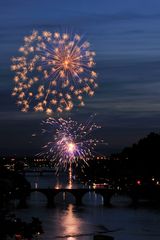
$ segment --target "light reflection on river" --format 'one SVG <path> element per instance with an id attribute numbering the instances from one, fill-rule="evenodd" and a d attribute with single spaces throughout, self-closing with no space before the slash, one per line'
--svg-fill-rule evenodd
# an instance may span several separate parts
<path id="1" fill-rule="evenodd" d="M 46 209 L 46 198 L 40 193 L 35 192 L 31 194 L 31 198 L 27 200 L 30 206 L 28 209 L 19 210 L 15 210 L 16 215 L 21 217 L 23 219 L 30 221 L 32 216 L 38 217 L 43 221 L 44 234 L 39 238 L 42 240 L 60 239 L 75 240 L 92 240 L 95 233 L 104 233 L 115 237 L 115 240 L 160 240 L 160 209 L 148 208 L 140 208 L 136 209 L 130 208 L 125 205 L 125 198 L 114 202 L 120 205 L 112 208 L 106 208 L 102 206 L 102 197 L 94 194 L 87 194 L 82 201 L 86 204 L 81 207 L 76 207 L 74 204 L 74 199 L 71 195 L 65 196 L 61 193 L 56 199 L 56 207 L 53 209 Z M 46 176 L 42 177 L 29 177 L 29 178 L 33 185 L 37 181 L 40 187 L 51 186 L 53 176 Z M 52 186 L 57 183 L 55 180 Z"/>

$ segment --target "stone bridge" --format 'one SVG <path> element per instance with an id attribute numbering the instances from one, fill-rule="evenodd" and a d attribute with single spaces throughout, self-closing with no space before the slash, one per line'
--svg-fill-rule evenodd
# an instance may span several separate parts
<path id="1" fill-rule="evenodd" d="M 125 195 L 126 195 L 132 199 L 132 203 L 134 204 L 138 203 L 139 199 L 146 199 L 151 201 L 155 201 L 156 200 L 160 201 L 160 188 L 159 186 L 154 188 L 144 188 L 140 187 L 136 187 L 129 190 L 121 191 L 105 188 L 88 189 L 84 188 L 78 189 L 55 189 L 47 188 L 49 189 L 41 188 L 30 189 L 30 193 L 35 192 L 39 192 L 45 195 L 47 199 L 47 206 L 50 207 L 54 207 L 55 205 L 55 201 L 54 203 L 55 198 L 58 193 L 70 193 L 74 196 L 76 204 L 77 205 L 81 205 L 83 196 L 87 193 L 93 192 L 102 196 L 103 198 L 103 205 L 106 206 L 111 206 L 111 197 L 116 194 Z M 25 195 L 20 198 L 19 205 L 20 208 L 23 208 L 27 206 L 27 196 Z"/>

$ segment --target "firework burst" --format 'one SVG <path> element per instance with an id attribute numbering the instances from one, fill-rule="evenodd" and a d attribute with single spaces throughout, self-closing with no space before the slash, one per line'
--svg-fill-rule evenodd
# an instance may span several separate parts
<path id="1" fill-rule="evenodd" d="M 73 107 L 75 102 L 79 106 L 84 106 L 84 95 L 86 94 L 90 96 L 94 96 L 94 90 L 97 86 L 96 80 L 97 74 L 93 69 L 95 52 L 91 51 L 89 42 L 83 40 L 83 39 L 80 35 L 76 34 L 72 36 L 66 33 L 61 34 L 57 32 L 53 33 L 45 31 L 41 33 L 35 31 L 29 36 L 24 37 L 24 45 L 19 49 L 21 56 L 12 58 L 12 64 L 11 68 L 15 73 L 14 79 L 15 85 L 12 94 L 13 96 L 17 96 L 17 103 L 23 112 L 27 112 L 30 108 L 37 112 L 43 112 L 44 111 L 49 115 L 56 112 L 70 111 Z"/>
<path id="2" fill-rule="evenodd" d="M 94 150 L 98 144 L 102 143 L 102 141 L 92 137 L 92 132 L 100 127 L 93 123 L 90 118 L 85 124 L 79 124 L 75 121 L 70 118 L 67 120 L 61 118 L 57 120 L 53 118 L 49 118 L 43 122 L 44 126 L 43 133 L 47 133 L 51 134 L 51 138 L 52 140 L 45 145 L 42 152 L 37 155 L 42 157 L 44 157 L 54 163 L 54 165 L 57 171 L 62 168 L 67 169 L 72 163 L 76 166 L 80 165 L 82 168 L 84 165 L 88 165 L 88 161 L 94 157 Z"/>

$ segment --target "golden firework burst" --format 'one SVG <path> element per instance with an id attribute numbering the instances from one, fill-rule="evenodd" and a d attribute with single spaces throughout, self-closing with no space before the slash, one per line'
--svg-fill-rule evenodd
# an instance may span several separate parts
<path id="1" fill-rule="evenodd" d="M 98 86 L 96 82 L 97 74 L 93 69 L 95 64 L 94 60 L 95 52 L 91 51 L 89 42 L 83 40 L 83 39 L 79 34 L 71 35 L 64 33 L 61 34 L 58 32 L 53 33 L 45 31 L 41 33 L 37 31 L 33 31 L 33 33 L 29 36 L 24 37 L 24 45 L 18 49 L 20 50 L 21 56 L 12 58 L 12 64 L 11 68 L 15 73 L 14 79 L 15 85 L 12 94 L 13 96 L 17 96 L 17 103 L 23 112 L 27 112 L 30 108 L 37 112 L 41 112 L 45 111 L 49 116 L 56 112 L 70 111 L 77 102 L 79 106 L 84 106 L 84 95 L 94 96 L 94 89 Z"/>

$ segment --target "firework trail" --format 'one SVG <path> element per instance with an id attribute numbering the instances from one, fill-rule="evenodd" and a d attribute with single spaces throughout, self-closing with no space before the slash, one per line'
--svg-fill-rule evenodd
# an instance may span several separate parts
<path id="1" fill-rule="evenodd" d="M 20 107 L 22 112 L 27 112 L 30 108 L 37 112 L 46 112 L 46 114 L 51 115 L 56 112 L 70 111 L 73 107 L 75 103 L 79 106 L 84 106 L 84 95 L 94 96 L 94 89 L 98 86 L 96 82 L 97 74 L 93 69 L 95 64 L 94 60 L 95 52 L 91 51 L 89 42 L 83 40 L 83 39 L 79 34 L 71 35 L 64 33 L 61 34 L 58 32 L 53 33 L 45 31 L 41 33 L 37 31 L 33 31 L 33 33 L 29 36 L 24 37 L 24 45 L 19 48 L 20 56 L 12 58 L 12 64 L 11 68 L 15 73 L 14 79 L 15 85 L 13 89 L 12 95 L 17 97 L 17 103 Z"/>
<path id="2" fill-rule="evenodd" d="M 97 145 L 103 142 L 103 141 L 92 137 L 92 132 L 100 127 L 93 123 L 91 119 L 84 123 L 79 124 L 79 123 L 75 121 L 70 118 L 67 120 L 61 118 L 57 120 L 53 118 L 49 118 L 43 122 L 44 127 L 43 129 L 43 133 L 51 134 L 51 141 L 46 144 L 43 148 L 42 152 L 38 154 L 39 157 L 43 157 L 51 161 L 54 165 L 57 171 L 63 169 L 67 169 L 69 166 L 74 164 L 76 167 L 80 165 L 82 168 L 84 165 L 88 165 L 88 161 L 94 157 L 94 151 Z"/>

